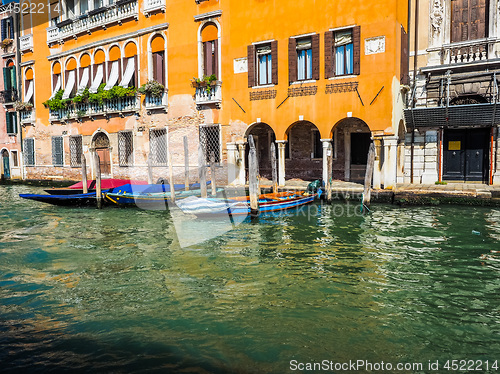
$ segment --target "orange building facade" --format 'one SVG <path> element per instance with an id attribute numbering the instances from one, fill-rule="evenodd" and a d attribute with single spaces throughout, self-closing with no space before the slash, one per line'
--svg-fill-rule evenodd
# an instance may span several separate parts
<path id="1" fill-rule="evenodd" d="M 309 180 L 327 177 L 326 160 L 328 145 L 333 145 L 333 178 L 356 181 L 363 179 L 369 143 L 374 140 L 377 152 L 374 175 L 374 187 L 391 188 L 403 174 L 402 154 L 404 137 L 403 111 L 407 76 L 407 2 L 392 0 L 371 4 L 352 4 L 323 1 L 291 3 L 285 2 L 193 0 L 182 2 L 163 0 L 62 0 L 21 4 L 21 73 L 23 102 L 32 103 L 34 108 L 20 111 L 22 130 L 25 179 L 79 179 L 82 154 L 94 173 L 94 154 L 98 153 L 103 175 L 116 178 L 126 177 L 146 179 L 148 157 L 153 165 L 155 179 L 167 176 L 167 154 L 171 152 L 174 175 L 184 176 L 184 136 L 188 137 L 189 161 L 195 179 L 199 142 L 208 161 L 212 153 L 218 163 L 224 167 L 224 177 L 228 184 L 245 184 L 246 139 L 251 133 L 256 141 L 261 176 L 270 176 L 270 146 L 277 146 L 280 185 L 292 177 Z"/>

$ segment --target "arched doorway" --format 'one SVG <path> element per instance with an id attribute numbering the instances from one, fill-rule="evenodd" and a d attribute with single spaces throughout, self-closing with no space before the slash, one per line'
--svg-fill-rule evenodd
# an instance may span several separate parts
<path id="1" fill-rule="evenodd" d="M 367 124 L 359 118 L 352 117 L 343 119 L 337 123 L 332 131 L 333 146 L 334 150 L 333 171 L 332 173 L 333 179 L 337 179 L 361 183 L 364 181 L 369 147 L 371 143 L 371 132 Z"/>
<path id="2" fill-rule="evenodd" d="M 288 128 L 287 133 L 288 142 L 286 143 L 285 154 L 285 167 L 288 178 L 296 178 L 304 180 L 314 180 L 322 178 L 322 145 L 320 133 L 318 129 L 313 123 L 306 121 L 300 121 L 294 123 Z"/>
<path id="3" fill-rule="evenodd" d="M 2 161 L 2 171 L 3 169 L 2 177 L 5 179 L 10 179 L 10 169 L 9 156 L 9 152 L 5 149 L 1 151 Z"/>
<path id="4" fill-rule="evenodd" d="M 104 132 L 99 132 L 93 136 L 92 145 L 99 157 L 101 174 L 107 176 L 111 175 L 110 149 L 109 146 L 110 145 L 108 136 Z"/>
<path id="5" fill-rule="evenodd" d="M 276 140 L 275 134 L 272 128 L 267 123 L 258 123 L 248 128 L 245 137 L 252 135 L 255 143 L 259 167 L 260 176 L 268 179 L 272 178 L 272 168 L 270 154 L 271 150 L 271 146 L 275 146 L 276 153 L 276 157 L 278 157 L 275 140 Z M 245 159 L 248 160 L 249 146 L 246 147 Z M 248 163 L 246 163 L 246 168 L 248 172 Z"/>

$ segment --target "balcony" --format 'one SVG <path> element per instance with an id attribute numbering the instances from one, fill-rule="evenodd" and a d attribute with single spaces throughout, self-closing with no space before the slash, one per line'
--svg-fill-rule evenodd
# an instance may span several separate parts
<path id="1" fill-rule="evenodd" d="M 167 106 L 168 100 L 168 95 L 165 91 L 161 97 L 155 97 L 150 94 L 146 94 L 145 99 L 145 106 L 148 111 L 155 109 L 165 109 Z"/>
<path id="2" fill-rule="evenodd" d="M 31 34 L 22 36 L 19 38 L 20 42 L 20 50 L 22 53 L 30 51 L 33 51 L 34 46 L 33 41 L 33 34 Z"/>
<path id="3" fill-rule="evenodd" d="M 27 124 L 34 123 L 35 121 L 35 110 L 33 109 L 29 110 L 20 111 L 21 123 L 23 124 Z"/>
<path id="4" fill-rule="evenodd" d="M 166 0 L 144 0 L 143 11 L 143 12 L 146 15 L 144 16 L 148 16 L 152 13 L 157 12 L 159 11 L 164 12 L 166 11 Z"/>
<path id="5" fill-rule="evenodd" d="M 470 41 L 443 45 L 442 54 L 444 64 L 461 64 L 471 62 L 478 62 L 488 60 L 488 49 L 492 43 L 488 43 L 485 39 L 480 40 Z"/>
<path id="6" fill-rule="evenodd" d="M 2 90 L 4 91 L 0 91 L 0 102 L 5 104 L 6 103 L 12 103 L 16 101 L 17 101 L 18 97 L 17 96 L 17 90 Z"/>
<path id="7" fill-rule="evenodd" d="M 138 112 L 140 106 L 139 97 L 133 96 L 135 97 L 126 97 L 105 101 L 101 104 L 97 103 L 83 103 L 75 104 L 64 109 L 52 110 L 50 112 L 49 121 L 79 120 L 85 117 L 91 117 L 100 115 L 121 114 L 127 112 Z"/>
<path id="8" fill-rule="evenodd" d="M 122 0 L 115 4 L 92 11 L 76 19 L 64 21 L 55 26 L 51 26 L 46 29 L 47 33 L 47 44 L 59 43 L 67 39 L 74 38 L 81 34 L 90 33 L 94 30 L 102 28 L 106 29 L 109 25 L 116 23 L 121 25 L 123 21 L 130 19 L 138 19 L 138 0 Z"/>
<path id="9" fill-rule="evenodd" d="M 196 87 L 195 97 L 195 101 L 196 105 L 204 105 L 215 104 L 218 108 L 222 100 L 221 96 L 221 87 L 222 81 L 214 81 L 215 84 L 208 87 L 206 86 L 200 86 Z"/>

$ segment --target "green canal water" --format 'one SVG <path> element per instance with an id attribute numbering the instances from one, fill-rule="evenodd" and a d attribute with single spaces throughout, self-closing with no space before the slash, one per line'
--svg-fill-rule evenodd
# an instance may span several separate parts
<path id="1" fill-rule="evenodd" d="M 113 208 L 101 210 L 56 207 L 20 199 L 18 193 L 41 192 L 40 188 L 0 185 L 0 372 L 135 372 L 190 373 L 272 373 L 305 372 L 299 364 L 328 362 L 339 363 L 360 360 L 371 363 L 423 363 L 423 370 L 406 370 L 428 372 L 428 364 L 437 362 L 442 373 L 447 360 L 471 360 L 492 366 L 496 359 L 500 366 L 500 251 L 500 209 L 452 206 L 401 208 L 388 205 L 375 205 L 369 215 L 356 214 L 357 206 L 338 203 L 328 207 L 317 204 L 299 212 L 265 216 L 256 221 L 244 221 L 233 229 L 203 242 L 203 234 L 214 231 L 215 222 L 183 224 L 195 244 L 185 247 L 177 239 L 179 227 L 168 212 Z"/>

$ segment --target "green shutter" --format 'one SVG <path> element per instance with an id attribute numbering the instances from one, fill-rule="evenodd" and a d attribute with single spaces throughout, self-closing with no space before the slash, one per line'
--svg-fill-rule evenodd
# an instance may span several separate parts
<path id="1" fill-rule="evenodd" d="M 15 90 L 17 85 L 16 78 L 16 68 L 15 66 L 11 66 L 10 69 L 11 69 L 10 74 L 11 72 L 11 89 Z"/>
<path id="2" fill-rule="evenodd" d="M 10 85 L 11 81 L 10 76 L 10 68 L 6 67 L 3 68 L 4 87 L 5 90 L 9 90 L 11 89 Z"/>
<path id="3" fill-rule="evenodd" d="M 6 112 L 6 130 L 7 134 L 11 134 L 12 132 L 12 117 L 10 112 Z"/>

